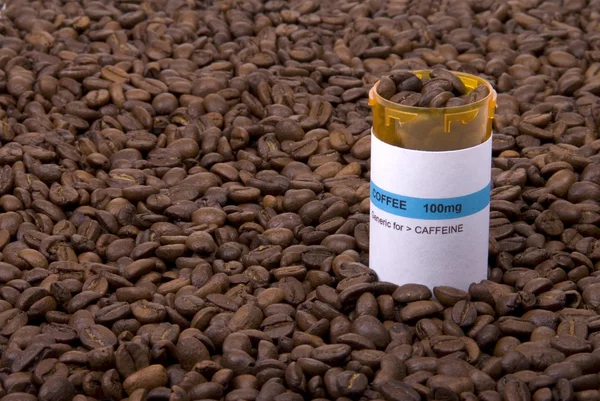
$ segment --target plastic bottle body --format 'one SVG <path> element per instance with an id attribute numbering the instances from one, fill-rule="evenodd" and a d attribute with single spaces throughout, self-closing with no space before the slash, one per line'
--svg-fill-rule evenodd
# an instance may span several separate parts
<path id="1" fill-rule="evenodd" d="M 370 103 L 373 108 L 373 125 L 371 143 L 370 267 L 378 274 L 380 280 L 399 284 L 418 283 L 430 286 L 445 285 L 466 289 L 470 283 L 486 279 L 488 267 L 489 207 L 491 183 L 491 126 L 495 104 L 495 91 L 484 80 L 465 74 L 457 74 L 468 88 L 472 88 L 483 83 L 489 86 L 490 94 L 484 100 L 464 106 L 444 109 L 404 107 L 381 98 L 376 92 L 376 87 L 371 91 Z M 426 71 L 416 71 L 417 75 L 427 75 Z"/>

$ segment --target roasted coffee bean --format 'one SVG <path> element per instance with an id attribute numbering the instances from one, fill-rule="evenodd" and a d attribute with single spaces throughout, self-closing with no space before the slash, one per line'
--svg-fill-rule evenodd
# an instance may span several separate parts
<path id="1" fill-rule="evenodd" d="M 474 305 L 470 302 L 463 301 L 459 301 L 453 306 L 452 311 L 452 320 L 461 327 L 468 326 L 472 325 L 477 317 L 477 311 Z"/>
<path id="2" fill-rule="evenodd" d="M 350 355 L 351 349 L 350 345 L 342 344 L 333 344 L 331 345 L 323 345 L 318 347 L 313 350 L 311 354 L 311 358 L 315 359 L 321 362 L 328 364 L 332 364 L 339 363 L 339 361 L 343 361 Z"/>
<path id="3" fill-rule="evenodd" d="M 344 371 L 338 375 L 337 380 L 337 385 L 339 392 L 345 396 L 351 397 L 359 395 L 364 393 L 367 388 L 368 384 L 368 378 L 363 373 L 359 373 L 352 371 Z"/>
<path id="4" fill-rule="evenodd" d="M 384 99 L 388 99 L 389 100 L 396 92 L 396 85 L 393 80 L 389 77 L 382 77 L 379 82 L 378 85 L 377 90 L 378 94 L 382 96 Z"/>
<path id="5" fill-rule="evenodd" d="M 434 301 L 418 301 L 412 302 L 402 309 L 400 313 L 400 316 L 403 321 L 415 321 L 413 320 L 436 315 L 443 310 L 443 307 L 438 303 Z"/>
<path id="6" fill-rule="evenodd" d="M 50 378 L 44 382 L 39 390 L 38 398 L 41 400 L 50 401 L 65 401 L 72 400 L 76 393 L 76 388 L 66 377 L 62 378 L 57 377 L 55 378 Z"/>
<path id="7" fill-rule="evenodd" d="M 524 400 L 531 400 L 531 394 L 529 389 L 525 383 L 520 380 L 516 379 L 517 380 L 511 381 L 506 383 L 504 391 L 504 399 L 512 401 L 513 400 L 517 401 Z"/>
<path id="8" fill-rule="evenodd" d="M 470 103 L 479 101 L 485 98 L 489 93 L 489 89 L 484 85 L 480 85 L 472 90 L 467 90 L 465 85 L 459 77 L 448 70 L 440 69 L 435 69 L 430 72 L 431 79 L 417 76 L 413 74 L 409 76 L 405 77 L 400 74 L 394 74 L 387 76 L 382 76 L 377 83 L 377 93 L 385 99 L 397 103 L 408 106 L 413 106 L 439 108 L 461 106 Z"/>
<path id="9" fill-rule="evenodd" d="M 598 400 L 599 260 L 600 145 L 597 138 L 600 56 L 596 48 L 597 3 L 579 1 L 481 2 L 301 2 L 259 1 L 201 5 L 183 1 L 38 2 L 9 2 L 0 12 L 0 321 L 0 400 L 163 400 L 222 399 L 226 401 L 377 400 L 395 401 L 424 400 Z M 371 90 L 388 101 L 411 107 L 456 108 L 489 97 L 489 87 L 459 80 L 459 71 L 488 79 L 498 94 L 489 128 L 493 131 L 488 279 L 464 289 L 378 282 L 369 257 L 369 199 L 372 113 L 368 98 Z"/>
<path id="10" fill-rule="evenodd" d="M 123 388 L 130 396 L 135 390 L 142 389 L 149 391 L 158 387 L 161 387 L 167 384 L 168 376 L 167 378 L 166 369 L 160 365 L 151 365 L 136 372 L 123 381 Z"/>
<path id="11" fill-rule="evenodd" d="M 382 384 L 380 392 L 387 401 L 402 401 L 404 400 L 417 401 L 421 399 L 421 397 L 417 391 L 411 386 L 407 384 L 400 381 L 394 380 L 390 380 Z"/>
<path id="12" fill-rule="evenodd" d="M 104 326 L 95 324 L 80 328 L 79 338 L 83 345 L 91 349 L 109 346 L 113 346 L 117 343 L 117 339 L 113 332 Z"/>

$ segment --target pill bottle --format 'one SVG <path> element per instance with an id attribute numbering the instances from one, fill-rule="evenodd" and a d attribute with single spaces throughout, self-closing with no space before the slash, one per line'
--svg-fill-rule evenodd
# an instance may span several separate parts
<path id="1" fill-rule="evenodd" d="M 496 104 L 496 92 L 488 82 L 474 75 L 452 72 L 464 83 L 467 93 L 480 85 L 488 86 L 489 92 L 486 97 L 476 102 L 457 107 L 435 108 L 405 106 L 385 99 L 377 93 L 378 81 L 369 93 L 369 103 L 372 109 L 373 123 L 371 135 L 370 232 L 369 267 L 377 273 L 379 280 L 397 284 L 420 283 L 430 287 L 444 285 L 467 290 L 470 284 L 488 278 L 489 214 L 491 182 L 491 159 L 492 125 Z M 421 79 L 430 77 L 429 69 L 412 72 Z"/>

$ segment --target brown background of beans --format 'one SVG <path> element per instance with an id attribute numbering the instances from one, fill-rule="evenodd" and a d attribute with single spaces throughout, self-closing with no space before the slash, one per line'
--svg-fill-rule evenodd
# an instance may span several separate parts
<path id="1" fill-rule="evenodd" d="M 0 16 L 0 401 L 198 401 L 371 401 L 598 401 L 600 378 L 600 141 L 597 134 L 600 114 L 599 0 L 326 0 L 168 0 L 44 1 L 12 0 Z M 489 280 L 473 284 L 468 291 L 378 282 L 368 263 L 369 242 L 370 116 L 367 93 L 381 76 L 409 70 L 440 68 L 475 74 L 490 81 L 499 94 L 494 127 Z"/>

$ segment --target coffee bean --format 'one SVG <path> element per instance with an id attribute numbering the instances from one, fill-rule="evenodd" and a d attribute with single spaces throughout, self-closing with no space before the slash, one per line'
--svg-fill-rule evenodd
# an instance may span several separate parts
<path id="1" fill-rule="evenodd" d="M 477 312 L 475 308 L 472 303 L 464 301 L 459 301 L 453 306 L 452 311 L 452 318 L 455 323 L 462 327 L 471 325 L 474 323 L 477 316 Z"/>
<path id="2" fill-rule="evenodd" d="M 80 330 L 79 338 L 83 345 L 91 349 L 100 347 L 113 346 L 117 343 L 117 339 L 113 332 L 104 326 L 95 324 L 86 327 L 82 327 Z"/>
<path id="3" fill-rule="evenodd" d="M 51 378 L 44 382 L 40 388 L 38 396 L 40 400 L 51 401 L 51 400 L 62 401 L 72 400 L 76 393 L 75 387 L 66 377 L 62 378 Z"/>
<path id="4" fill-rule="evenodd" d="M 424 300 L 422 301 L 418 301 L 412 302 L 402 309 L 400 313 L 401 319 L 404 321 L 409 321 L 426 317 L 434 315 L 442 311 L 443 307 L 438 303 L 434 301 Z"/>
<path id="5" fill-rule="evenodd" d="M 337 383 L 338 389 L 344 396 L 352 397 L 363 393 L 367 388 L 368 382 L 368 378 L 364 374 L 351 371 L 345 371 L 338 375 L 337 379 Z"/>
<path id="6" fill-rule="evenodd" d="M 275 314 L 268 317 L 262 322 L 261 327 L 264 332 L 274 339 L 282 337 L 290 336 L 293 332 L 295 328 L 295 324 L 293 319 L 289 316 L 284 314 Z"/>
<path id="7" fill-rule="evenodd" d="M 390 99 L 396 92 L 396 85 L 392 79 L 388 77 L 382 77 L 378 84 L 377 90 L 378 94 L 382 96 L 385 99 Z"/>
<path id="8" fill-rule="evenodd" d="M 405 401 L 403 400 L 417 401 L 421 399 L 421 397 L 417 391 L 407 384 L 400 381 L 395 380 L 391 380 L 387 382 L 382 384 L 381 389 L 381 393 L 387 401 Z"/>
<path id="9" fill-rule="evenodd" d="M 409 106 L 432 107 L 436 108 L 445 107 L 453 107 L 482 100 L 489 94 L 489 89 L 484 85 L 480 85 L 467 94 L 467 90 L 464 84 L 459 77 L 447 70 L 441 69 L 433 69 L 430 74 L 432 79 L 425 78 L 421 78 L 413 74 L 405 76 L 397 74 L 382 77 L 377 84 L 377 92 L 380 96 L 393 102 Z M 464 96 L 464 99 L 459 98 L 454 96 Z M 451 100 L 453 101 L 448 105 Z"/>
<path id="10" fill-rule="evenodd" d="M 399 303 L 407 303 L 415 301 L 426 300 L 430 299 L 432 295 L 431 290 L 424 285 L 412 284 L 406 284 L 397 288 L 392 295 L 395 301 Z"/>
<path id="11" fill-rule="evenodd" d="M 451 287 L 439 286 L 434 288 L 434 294 L 436 299 L 442 304 L 446 306 L 451 306 L 455 305 L 459 301 L 468 299 L 468 293 Z"/>
<path id="12" fill-rule="evenodd" d="M 165 368 L 160 365 L 151 365 L 134 373 L 123 382 L 123 389 L 130 395 L 135 391 L 139 389 L 144 389 L 148 391 L 152 390 L 152 389 L 166 385 L 168 379 Z"/>
<path id="13" fill-rule="evenodd" d="M 596 135 L 599 58 L 594 46 L 593 4 L 538 2 L 525 6 L 484 1 L 442 6 L 428 2 L 332 4 L 257 1 L 237 8 L 209 5 L 195 9 L 185 2 L 140 2 L 65 3 L 41 8 L 28 1 L 5 6 L 0 51 L 0 141 L 0 334 L 3 400 L 55 399 L 168 400 L 206 399 L 299 401 L 309 399 L 438 400 L 598 400 L 596 350 L 600 300 L 597 281 L 600 168 Z M 373 86 L 380 97 L 403 106 L 445 108 L 466 106 L 490 96 L 489 86 L 463 82 L 455 72 L 472 73 L 488 80 L 498 93 L 493 126 L 489 278 L 464 290 L 377 282 L 367 263 L 370 249 L 368 224 L 372 111 L 367 98 Z"/>
<path id="14" fill-rule="evenodd" d="M 530 392 L 525 383 L 517 379 L 516 381 L 507 382 L 505 387 L 504 394 L 504 399 L 507 400 L 516 400 L 514 401 L 521 400 L 530 400 L 531 396 Z"/>
<path id="15" fill-rule="evenodd" d="M 433 69 L 431 73 L 431 78 L 437 78 L 445 80 L 451 83 L 455 91 L 457 91 L 461 95 L 465 93 L 466 89 L 464 83 L 455 75 L 446 70 L 442 69 Z"/>
<path id="16" fill-rule="evenodd" d="M 382 349 L 386 347 L 390 340 L 388 332 L 380 321 L 374 317 L 365 315 L 359 317 L 353 322 L 352 327 L 353 332 L 363 336 L 372 341 L 377 348 Z"/>
<path id="17" fill-rule="evenodd" d="M 313 350 L 310 357 L 327 364 L 334 364 L 344 360 L 349 356 L 351 351 L 351 347 L 345 344 L 339 344 L 337 345 L 333 344 L 331 345 L 325 345 L 318 347 Z"/>
<path id="18" fill-rule="evenodd" d="M 115 353 L 115 358 L 116 368 L 123 377 L 128 377 L 137 371 L 150 365 L 150 360 L 151 356 L 147 347 L 142 344 L 131 342 L 128 342 L 121 344 Z"/>

